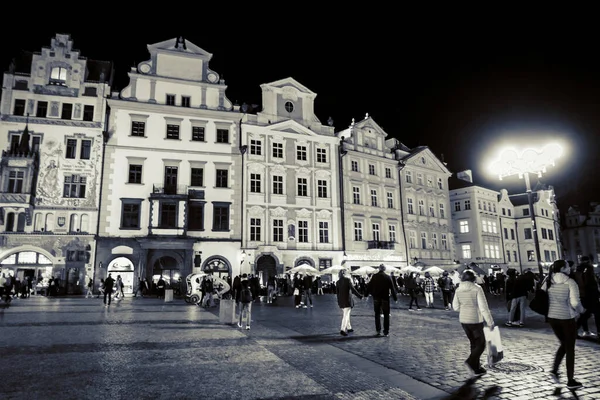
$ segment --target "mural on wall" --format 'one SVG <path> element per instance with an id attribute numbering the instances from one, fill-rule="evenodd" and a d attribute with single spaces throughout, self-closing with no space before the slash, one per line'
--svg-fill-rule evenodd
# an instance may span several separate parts
<path id="1" fill-rule="evenodd" d="M 91 158 L 87 160 L 79 159 L 79 152 L 76 159 L 65 159 L 65 144 L 54 139 L 50 139 L 45 142 L 40 150 L 40 166 L 36 196 L 36 205 L 42 205 L 97 208 L 97 195 L 101 164 L 102 140 L 100 135 L 93 137 L 82 134 L 76 134 L 72 136 L 77 139 L 92 139 Z M 63 197 L 64 175 L 77 174 L 87 177 L 85 198 L 69 198 Z"/>

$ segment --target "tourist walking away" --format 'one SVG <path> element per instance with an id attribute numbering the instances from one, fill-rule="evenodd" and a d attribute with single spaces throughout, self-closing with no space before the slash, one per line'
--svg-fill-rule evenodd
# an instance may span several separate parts
<path id="1" fill-rule="evenodd" d="M 115 299 L 117 299 L 122 300 L 124 297 L 124 292 L 123 290 L 124 284 L 120 275 L 117 275 L 117 278 L 115 284 L 116 291 L 115 294 Z"/>
<path id="2" fill-rule="evenodd" d="M 245 321 L 245 329 L 250 331 L 251 321 L 251 310 L 253 299 L 253 295 L 251 289 L 251 285 L 248 279 L 247 274 L 243 274 L 240 283 L 241 289 L 238 293 L 239 297 L 235 300 L 241 305 L 239 316 L 238 327 L 242 328 Z"/>
<path id="3" fill-rule="evenodd" d="M 454 285 L 452 280 L 449 275 L 448 271 L 444 271 L 442 275 L 439 279 L 438 284 L 441 289 L 445 310 L 450 310 L 452 302 L 452 298 L 454 290 Z"/>
<path id="4" fill-rule="evenodd" d="M 525 313 L 527 299 L 528 285 L 529 287 L 528 277 L 523 274 L 516 276 L 516 269 L 509 269 L 507 272 L 508 278 L 506 281 L 505 292 L 506 298 L 511 300 L 510 314 L 508 320 L 505 325 L 509 327 L 513 326 L 524 327 Z"/>
<path id="5" fill-rule="evenodd" d="M 424 290 L 426 302 L 426 307 L 429 308 L 434 308 L 434 303 L 433 305 L 434 298 L 435 286 L 435 282 L 433 278 L 430 274 L 429 272 L 425 272 L 425 276 L 423 286 L 424 286 Z"/>
<path id="6" fill-rule="evenodd" d="M 92 298 L 93 296 L 93 279 L 91 278 L 89 278 L 87 285 L 87 290 L 85 298 Z"/>
<path id="7" fill-rule="evenodd" d="M 157 297 L 159 298 L 163 298 L 164 300 L 165 294 L 166 284 L 162 276 L 160 276 L 159 280 L 158 280 L 156 285 L 157 291 Z"/>
<path id="8" fill-rule="evenodd" d="M 541 289 L 547 291 L 549 303 L 547 320 L 560 343 L 555 355 L 553 366 L 550 374 L 555 382 L 559 383 L 559 366 L 566 355 L 567 387 L 573 389 L 581 388 L 582 384 L 574 379 L 575 347 L 577 332 L 577 317 L 586 311 L 581 303 L 579 289 L 577 283 L 569 277 L 570 273 L 570 267 L 565 260 L 556 260 L 551 267 L 549 275 L 542 285 Z"/>
<path id="9" fill-rule="evenodd" d="M 363 297 L 356 289 L 353 285 L 351 279 L 346 275 L 347 271 L 345 269 L 341 269 L 338 274 L 339 279 L 337 283 L 337 299 L 338 305 L 342 311 L 342 318 L 340 334 L 346 336 L 353 331 L 350 319 L 351 311 L 354 306 L 354 303 L 352 295 L 353 294 L 362 299 Z"/>
<path id="10" fill-rule="evenodd" d="M 270 275 L 268 279 L 267 286 L 267 303 L 271 304 L 274 296 L 275 296 L 276 290 L 276 279 L 274 275 Z"/>
<path id="11" fill-rule="evenodd" d="M 303 290 L 303 282 L 302 277 L 300 274 L 296 273 L 295 272 L 293 280 L 293 285 L 294 289 L 293 291 L 295 307 L 300 308 L 303 304 L 302 300 Z"/>
<path id="12" fill-rule="evenodd" d="M 410 297 L 409 311 L 413 311 L 412 304 L 415 303 L 417 311 L 422 311 L 418 304 L 417 293 L 418 285 L 415 272 L 411 272 L 409 276 L 406 279 L 405 283 L 406 289 Z"/>
<path id="13" fill-rule="evenodd" d="M 111 302 L 112 295 L 114 283 L 115 282 L 111 275 L 111 273 L 109 273 L 108 277 L 105 279 L 104 284 L 104 303 L 106 307 L 110 306 Z M 107 301 L 108 298 L 108 303 Z"/>
<path id="14" fill-rule="evenodd" d="M 390 277 L 385 272 L 385 264 L 380 264 L 378 272 L 372 276 L 366 287 L 366 296 L 371 295 L 373 299 L 375 319 L 376 336 L 381 336 L 381 314 L 383 314 L 384 321 L 383 328 L 383 334 L 385 337 L 389 337 L 390 314 L 390 293 L 395 301 L 397 301 L 397 295 Z"/>
<path id="15" fill-rule="evenodd" d="M 577 327 L 583 330 L 581 337 L 588 338 L 596 337 L 600 344 L 600 305 L 599 297 L 598 282 L 594 272 L 594 267 L 589 256 L 583 256 L 575 274 L 576 281 L 580 292 L 580 297 L 583 307 L 587 310 L 577 319 Z M 595 334 L 589 330 L 588 321 L 593 314 L 596 327 L 596 332 Z"/>
<path id="16" fill-rule="evenodd" d="M 482 287 L 475 283 L 476 277 L 472 270 L 465 270 L 461 277 L 461 282 L 455 293 L 453 301 L 453 309 L 459 313 L 459 321 L 463 328 L 470 343 L 470 354 L 465 363 L 475 376 L 481 376 L 487 372 L 481 365 L 480 359 L 486 347 L 486 343 L 484 333 L 484 320 L 492 331 L 495 327 L 493 319 Z"/>
<path id="17" fill-rule="evenodd" d="M 304 287 L 304 303 L 303 308 L 307 308 L 310 302 L 310 307 L 312 308 L 313 307 L 312 296 L 312 291 L 313 277 L 308 274 L 307 273 L 303 279 Z"/>

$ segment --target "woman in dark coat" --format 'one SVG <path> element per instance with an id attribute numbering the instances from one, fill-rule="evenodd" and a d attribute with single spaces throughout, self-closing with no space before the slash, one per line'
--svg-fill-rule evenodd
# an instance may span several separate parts
<path id="1" fill-rule="evenodd" d="M 364 298 L 354 287 L 350 278 L 346 276 L 347 271 L 343 269 L 339 271 L 339 279 L 336 285 L 338 306 L 342 309 L 342 318 L 340 335 L 347 336 L 348 332 L 354 332 L 351 326 L 350 317 L 351 311 L 354 305 L 352 294 L 353 293 L 361 299 Z"/>

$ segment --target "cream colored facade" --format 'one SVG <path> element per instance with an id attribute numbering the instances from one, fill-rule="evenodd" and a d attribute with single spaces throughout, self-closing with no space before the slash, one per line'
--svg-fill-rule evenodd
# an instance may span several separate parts
<path id="1" fill-rule="evenodd" d="M 377 266 L 382 263 L 386 265 L 398 267 L 407 265 L 406 247 L 403 234 L 401 193 L 399 189 L 398 172 L 398 162 L 393 151 L 395 142 L 386 139 L 388 134 L 367 114 L 364 119 L 337 133 L 338 137 L 344 142 L 340 166 L 341 168 L 343 197 L 342 210 L 342 225 L 345 241 L 346 264 L 357 268 L 363 266 Z"/>
<path id="2" fill-rule="evenodd" d="M 50 277 L 60 278 L 61 294 L 77 294 L 83 291 L 87 279 L 93 277 L 95 242 L 98 214 L 105 111 L 105 95 L 109 93 L 113 67 L 110 62 L 85 59 L 74 47 L 69 35 L 57 34 L 46 47 L 35 53 L 23 53 L 16 57 L 8 72 L 4 74 L 0 118 L 0 146 L 2 150 L 0 188 L 0 261 L 3 271 L 13 273 L 21 279 L 26 276 L 47 282 Z"/>
<path id="3" fill-rule="evenodd" d="M 243 233 L 243 248 L 246 255 L 242 271 L 262 275 L 264 281 L 268 275 L 280 274 L 300 263 L 306 263 L 316 268 L 324 268 L 342 261 L 340 233 L 337 152 L 338 141 L 331 126 L 322 125 L 314 113 L 314 101 L 316 94 L 292 78 L 286 78 L 278 81 L 262 85 L 262 110 L 255 115 L 245 115 L 242 127 L 242 144 L 244 152 L 244 175 L 243 192 L 244 213 L 243 223 L 240 227 Z"/>
<path id="4" fill-rule="evenodd" d="M 101 217 L 99 227 L 99 260 L 101 273 L 116 272 L 133 281 L 139 276 L 156 282 L 161 275 L 172 286 L 192 272 L 211 271 L 220 275 L 238 275 L 241 261 L 239 226 L 241 215 L 239 200 L 241 187 L 239 141 L 239 124 L 241 117 L 225 95 L 226 86 L 217 73 L 208 68 L 211 54 L 182 38 L 175 38 L 147 46 L 151 57 L 129 72 L 129 85 L 119 93 L 114 93 L 108 101 L 110 116 L 105 154 Z"/>

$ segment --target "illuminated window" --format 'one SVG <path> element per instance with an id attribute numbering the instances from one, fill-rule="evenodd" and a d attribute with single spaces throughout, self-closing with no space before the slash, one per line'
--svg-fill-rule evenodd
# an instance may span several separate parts
<path id="1" fill-rule="evenodd" d="M 59 85 L 65 85 L 66 83 L 67 73 L 67 69 L 62 67 L 54 67 L 51 71 L 50 81 L 49 82 L 50 84 Z"/>

